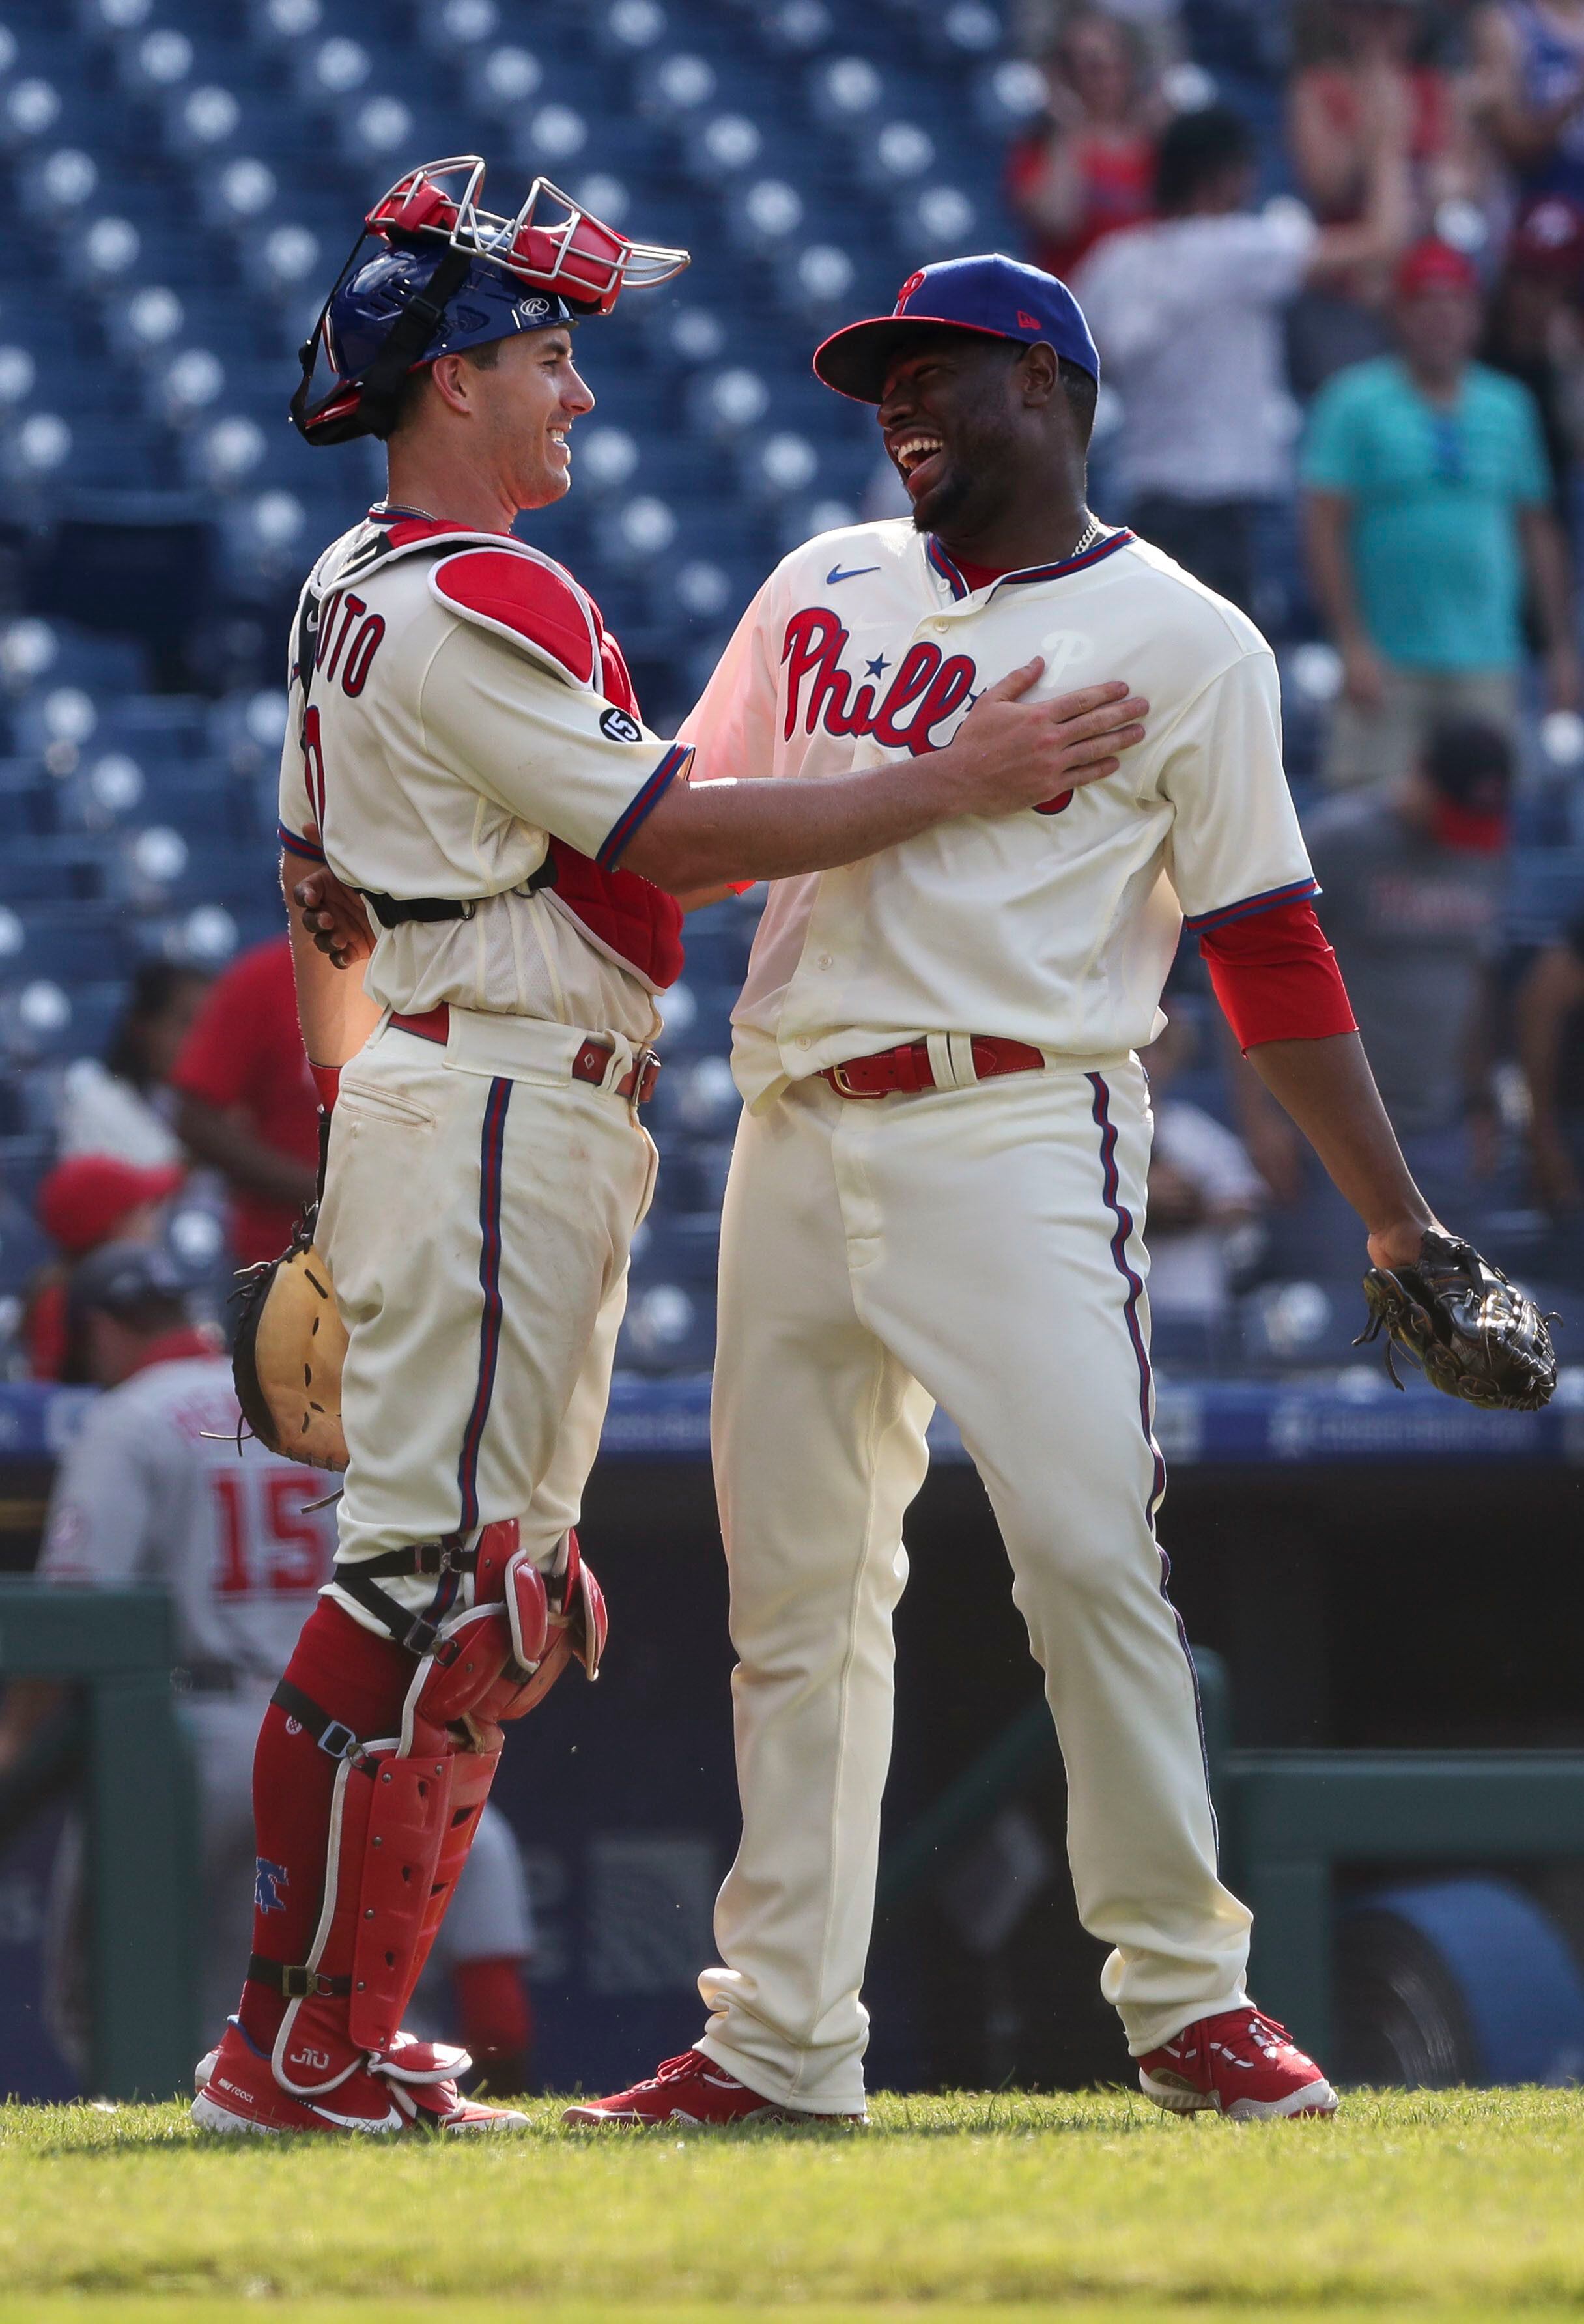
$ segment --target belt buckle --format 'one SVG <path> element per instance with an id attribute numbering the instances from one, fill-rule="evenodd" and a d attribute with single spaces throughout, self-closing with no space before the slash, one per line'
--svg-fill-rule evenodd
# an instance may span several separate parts
<path id="1" fill-rule="evenodd" d="M 891 1093 L 883 1090 L 861 1090 L 852 1085 L 844 1064 L 838 1064 L 828 1068 L 833 1084 L 843 1097 L 852 1101 L 864 1102 L 880 1100 Z"/>
<path id="2" fill-rule="evenodd" d="M 634 1062 L 634 1084 L 631 1102 L 636 1110 L 652 1096 L 663 1062 L 653 1048 L 646 1046 L 636 1053 Z"/>

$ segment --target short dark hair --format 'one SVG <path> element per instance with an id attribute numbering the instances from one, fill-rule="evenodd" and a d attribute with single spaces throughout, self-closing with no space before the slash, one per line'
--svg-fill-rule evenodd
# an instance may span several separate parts
<path id="1" fill-rule="evenodd" d="M 1060 380 L 1082 446 L 1087 447 L 1093 427 L 1098 394 L 1098 382 L 1086 369 L 1067 358 L 1062 356 L 1059 360 Z"/>
<path id="2" fill-rule="evenodd" d="M 420 403 L 428 376 L 428 364 L 409 374 L 397 395 L 389 425 L 377 432 L 383 440 L 389 440 L 409 424 Z M 463 359 L 479 370 L 492 370 L 498 365 L 503 341 L 496 338 L 463 351 Z"/>
<path id="3" fill-rule="evenodd" d="M 1254 159 L 1256 151 L 1254 134 L 1244 116 L 1229 106 L 1214 105 L 1175 115 L 1162 134 L 1156 155 L 1155 198 L 1156 209 L 1166 213 L 1181 209 L 1208 186 L 1233 168 L 1245 166 Z"/>

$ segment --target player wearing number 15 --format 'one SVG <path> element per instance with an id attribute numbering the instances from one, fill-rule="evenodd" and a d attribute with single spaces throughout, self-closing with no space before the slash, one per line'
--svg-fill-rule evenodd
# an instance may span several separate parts
<path id="1" fill-rule="evenodd" d="M 573 361 L 573 327 L 686 264 L 686 254 L 628 242 L 540 180 L 512 219 L 478 208 L 483 164 L 472 157 L 411 171 L 377 205 L 309 345 L 293 415 L 310 443 L 373 432 L 388 442 L 388 499 L 318 560 L 296 622 L 281 800 L 301 1024 L 326 1106 L 335 1103 L 315 1247 L 299 1275 L 345 1336 L 338 1402 L 346 1471 L 334 1575 L 266 1715 L 253 1779 L 257 1846 L 276 1910 L 258 1913 L 250 1978 L 194 2112 L 209 2130 L 495 2129 L 521 2118 L 456 2100 L 454 2055 L 409 2040 L 400 2019 L 457 1878 L 501 1754 L 501 1722 L 530 1711 L 572 1655 L 594 1670 L 606 1617 L 573 1531 L 603 1422 L 632 1233 L 650 1197 L 656 1154 L 638 1114 L 655 1076 L 659 998 L 682 966 L 680 893 L 847 862 L 953 816 L 1001 814 L 1110 770 L 1144 730 L 1119 681 L 1034 709 L 1019 701 L 1036 672 L 1014 673 L 965 723 L 962 739 L 918 764 L 797 785 L 689 782 L 694 751 L 645 727 L 620 651 L 586 591 L 511 528 L 568 489 L 568 431 L 594 401 Z M 333 1328 L 296 1373 L 300 1426 L 329 1435 Z M 298 890 L 363 899 L 350 942 L 324 945 Z M 336 374 L 318 402 L 310 391 L 321 337 Z"/>
<path id="2" fill-rule="evenodd" d="M 227 1362 L 214 1332 L 191 1322 L 184 1286 L 160 1247 L 124 1242 L 106 1243 L 78 1264 L 69 1290 L 72 1337 L 87 1378 L 106 1391 L 90 1407 L 61 1461 L 51 1501 L 37 1571 L 51 1586 L 110 1588 L 152 1582 L 170 1590 L 186 1683 L 181 1701 L 199 1784 L 203 1841 L 200 1977 L 206 2007 L 224 2009 L 248 1952 L 252 1845 L 248 1770 L 268 1695 L 330 1564 L 335 1525 L 327 1512 L 306 1506 L 322 1499 L 324 1486 L 316 1472 L 265 1453 L 239 1463 L 234 1439 L 240 1420 Z M 22 1757 L 30 1738 L 66 1697 L 51 1682 L 13 1685 L 0 1711 L 0 1772 Z M 70 2009 L 55 2008 L 56 2028 L 71 2046 Z"/>

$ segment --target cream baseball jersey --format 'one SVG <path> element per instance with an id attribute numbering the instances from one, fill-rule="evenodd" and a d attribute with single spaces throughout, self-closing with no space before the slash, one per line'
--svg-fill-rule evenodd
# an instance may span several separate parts
<path id="1" fill-rule="evenodd" d="M 153 1362 L 93 1402 L 58 1471 L 37 1571 L 47 1582 L 106 1587 L 152 1582 L 169 1587 L 176 1609 L 179 1651 L 186 1662 L 222 1665 L 242 1678 L 272 1682 L 283 1668 L 318 1589 L 328 1578 L 336 1535 L 333 1510 L 309 1506 L 324 1500 L 323 1477 L 249 1443 L 239 1459 L 235 1441 L 240 1416 L 227 1359 L 204 1351 Z"/>
<path id="2" fill-rule="evenodd" d="M 396 1010 L 419 1013 L 443 1001 L 475 1010 L 529 1014 L 647 1041 L 658 1027 L 653 995 L 677 973 L 676 907 L 646 881 L 617 869 L 622 850 L 691 755 L 642 725 L 620 653 L 589 597 L 560 566 L 517 540 L 375 513 L 331 546 L 317 566 L 299 606 L 280 794 L 281 843 L 291 853 L 324 861 L 347 884 L 377 898 L 465 900 L 466 918 L 412 918 L 379 927 L 365 981 L 372 998 Z"/>
<path id="3" fill-rule="evenodd" d="M 1282 766 L 1277 678 L 1269 647 L 1239 613 L 1126 530 L 1110 533 L 1083 555 L 971 588 L 939 544 L 899 519 L 821 535 L 784 559 L 751 604 L 684 730 L 705 778 L 837 774 L 943 747 L 984 689 L 1038 653 L 1046 664 L 1031 700 L 1119 678 L 1150 700 L 1147 734 L 1113 776 L 1022 814 L 947 822 L 854 866 L 773 883 L 734 1017 L 734 1073 L 750 1105 L 841 1060 L 934 1033 L 1012 1037 L 1059 1056 L 1110 1056 L 1148 1043 L 1161 1028 L 1159 999 L 1183 922 L 1203 930 L 1262 904 L 1313 892 L 1314 883 Z"/>

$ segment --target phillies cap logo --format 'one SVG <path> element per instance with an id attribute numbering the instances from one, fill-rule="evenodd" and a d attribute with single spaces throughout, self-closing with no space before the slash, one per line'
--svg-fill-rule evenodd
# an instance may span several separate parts
<path id="1" fill-rule="evenodd" d="M 914 272 L 903 284 L 898 292 L 894 312 L 898 315 L 905 311 L 907 302 L 922 286 L 926 279 L 925 272 L 921 270 Z"/>

